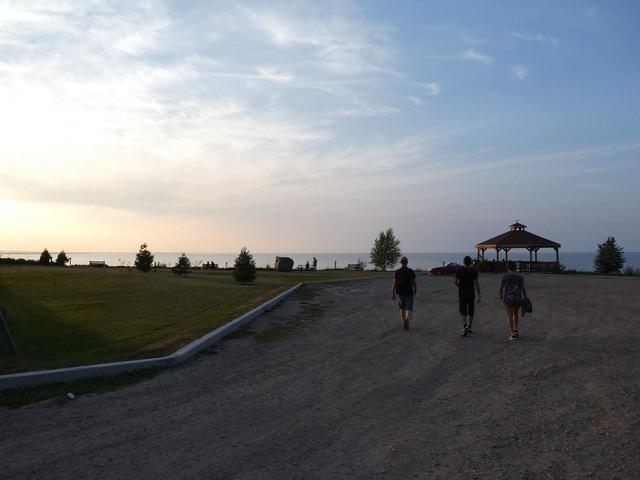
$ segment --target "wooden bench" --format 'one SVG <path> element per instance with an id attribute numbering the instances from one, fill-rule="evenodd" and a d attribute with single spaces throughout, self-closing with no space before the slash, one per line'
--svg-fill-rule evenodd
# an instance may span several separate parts
<path id="1" fill-rule="evenodd" d="M 94 267 L 106 267 L 106 262 L 104 261 L 89 261 L 89 266 Z"/>
<path id="2" fill-rule="evenodd" d="M 365 269 L 363 268 L 364 266 L 360 264 L 348 264 L 346 268 L 344 269 L 347 271 L 352 270 L 357 271 Z"/>

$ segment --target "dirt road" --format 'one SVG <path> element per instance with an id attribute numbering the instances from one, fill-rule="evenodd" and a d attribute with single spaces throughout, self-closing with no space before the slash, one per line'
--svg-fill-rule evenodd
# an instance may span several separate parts
<path id="1" fill-rule="evenodd" d="M 84 396 L 62 404 L 51 401 L 15 409 L 0 409 L 0 477 L 4 479 L 47 478 L 226 479 L 447 478 L 640 478 L 640 332 L 638 328 L 640 283 L 637 279 L 611 279 L 553 276 L 527 276 L 526 280 L 535 313 L 522 319 L 520 341 L 506 344 L 507 328 L 500 302 L 496 299 L 499 277 L 490 275 L 479 278 L 484 295 L 471 337 L 461 339 L 456 292 L 450 277 L 419 276 L 415 321 L 408 333 L 401 329 L 388 278 L 306 287 L 274 311 L 263 316 L 245 333 L 222 343 L 187 364 L 162 373 L 142 383 L 104 394 Z"/>

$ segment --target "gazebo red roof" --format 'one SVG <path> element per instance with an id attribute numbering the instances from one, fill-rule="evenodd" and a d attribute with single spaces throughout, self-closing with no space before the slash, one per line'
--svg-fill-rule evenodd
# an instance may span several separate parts
<path id="1" fill-rule="evenodd" d="M 511 230 L 496 236 L 475 245 L 476 249 L 499 248 L 560 248 L 560 244 L 526 231 L 526 226 L 517 222 L 509 226 Z"/>

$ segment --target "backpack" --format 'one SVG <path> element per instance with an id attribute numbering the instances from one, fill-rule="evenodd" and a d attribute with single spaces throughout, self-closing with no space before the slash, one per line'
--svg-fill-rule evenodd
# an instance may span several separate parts
<path id="1" fill-rule="evenodd" d="M 511 305 L 520 305 L 522 298 L 522 292 L 520 286 L 516 284 L 512 284 L 514 285 L 509 286 L 505 294 L 504 299 L 504 303 Z"/>

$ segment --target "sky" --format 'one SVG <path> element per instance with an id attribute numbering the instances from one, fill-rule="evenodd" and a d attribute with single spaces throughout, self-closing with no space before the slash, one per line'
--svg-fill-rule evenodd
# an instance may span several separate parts
<path id="1" fill-rule="evenodd" d="M 256 252 L 367 252 L 379 232 L 392 227 L 406 252 L 472 251 L 475 244 L 503 232 L 517 219 L 535 233 L 561 243 L 564 251 L 592 251 L 610 235 L 628 251 L 640 251 L 640 4 L 635 1 L 347 1 L 52 1 L 0 1 L 0 250 L 135 251 L 143 241 L 154 251 L 234 252 L 245 246 Z"/>

